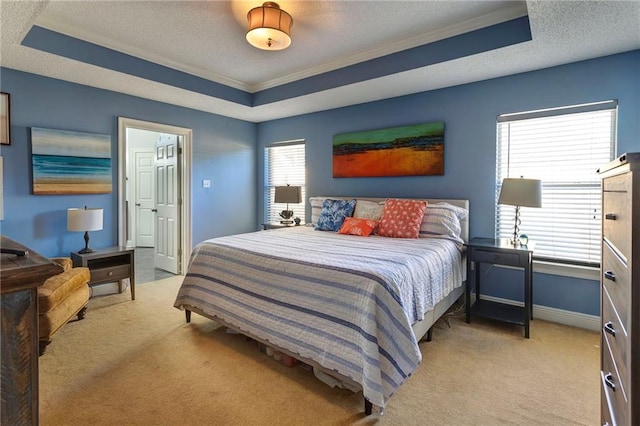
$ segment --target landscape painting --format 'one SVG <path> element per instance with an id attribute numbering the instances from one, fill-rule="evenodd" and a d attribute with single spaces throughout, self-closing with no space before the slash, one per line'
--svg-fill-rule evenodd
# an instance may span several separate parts
<path id="1" fill-rule="evenodd" d="M 99 194 L 112 192 L 111 144 L 109 135 L 88 133 L 40 128 L 31 128 L 33 178 L 33 194 Z"/>
<path id="2" fill-rule="evenodd" d="M 349 133 L 338 134 L 333 137 L 333 178 L 360 177 L 418 176 L 429 175 L 444 175 L 444 122 L 433 122 L 423 124 Z"/>

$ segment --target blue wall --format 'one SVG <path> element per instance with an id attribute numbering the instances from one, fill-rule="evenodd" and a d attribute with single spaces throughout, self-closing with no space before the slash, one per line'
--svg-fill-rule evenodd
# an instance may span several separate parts
<path id="1" fill-rule="evenodd" d="M 5 218 L 0 224 L 2 233 L 27 245 L 47 256 L 63 255 L 82 246 L 82 234 L 66 232 L 66 208 L 87 205 L 105 208 L 104 230 L 92 233 L 92 247 L 105 247 L 117 243 L 117 117 L 121 116 L 194 129 L 193 168 L 190 172 L 193 183 L 193 243 L 217 236 L 253 230 L 263 221 L 263 154 L 266 143 L 305 138 L 307 157 L 307 183 L 309 195 L 342 195 L 465 198 L 471 200 L 471 236 L 492 236 L 494 231 L 494 215 L 496 118 L 499 114 L 612 99 L 619 100 L 618 153 L 640 151 L 640 50 L 628 53 L 455 87 L 263 123 L 258 125 L 220 116 L 7 69 L 1 69 L 1 91 L 11 93 L 12 146 L 3 146 L 0 153 L 4 158 L 4 198 Z M 332 179 L 332 136 L 337 133 L 421 123 L 431 121 L 445 121 L 445 176 L 426 177 Z M 111 134 L 112 144 L 114 192 L 108 195 L 44 196 L 31 195 L 30 126 Z M 594 315 L 599 315 L 599 282 L 536 273 L 534 303 Z M 520 295 L 510 287 L 486 286 L 488 294 L 517 300 Z M 497 282 L 507 281 L 513 271 L 498 270 Z M 208 190 L 201 187 L 201 179 L 212 179 L 212 188 Z"/>
<path id="2" fill-rule="evenodd" d="M 306 139 L 307 195 L 344 195 L 449 198 L 465 198 L 470 200 L 470 218 L 471 236 L 493 236 L 494 220 L 496 116 L 500 114 L 614 99 L 619 99 L 618 153 L 640 151 L 640 50 L 627 53 L 531 72 L 407 96 L 268 122 L 260 124 L 258 132 L 258 186 L 262 189 L 264 172 L 262 157 L 265 144 L 294 139 Z M 433 121 L 445 121 L 445 176 L 416 177 L 332 179 L 332 137 L 338 133 L 422 123 Z M 536 273 L 534 303 L 594 315 L 599 315 L 599 286 L 597 281 L 570 278 Z M 489 295 L 518 300 L 520 295 L 500 285 L 485 287 Z M 495 282 L 507 282 L 508 272 L 500 268 L 493 268 L 501 271 Z M 262 220 L 262 200 L 258 200 L 258 220 Z"/>
<path id="3" fill-rule="evenodd" d="M 65 255 L 84 246 L 81 233 L 66 231 L 66 209 L 70 207 L 100 207 L 104 209 L 104 230 L 91 232 L 91 247 L 100 248 L 117 244 L 117 205 L 118 135 L 117 122 L 119 116 L 193 129 L 192 170 L 186 172 L 191 174 L 193 184 L 192 201 L 192 240 L 194 244 L 204 239 L 255 229 L 256 190 L 255 151 L 257 125 L 252 123 L 112 92 L 3 68 L 1 72 L 1 90 L 11 94 L 11 146 L 2 146 L 0 153 L 4 160 L 4 219 L 0 224 L 2 234 L 30 247 L 47 257 Z M 97 195 L 32 195 L 30 127 L 39 127 L 105 134 L 111 135 L 112 149 L 113 193 Z M 202 189 L 202 179 L 211 179 L 211 189 Z"/>

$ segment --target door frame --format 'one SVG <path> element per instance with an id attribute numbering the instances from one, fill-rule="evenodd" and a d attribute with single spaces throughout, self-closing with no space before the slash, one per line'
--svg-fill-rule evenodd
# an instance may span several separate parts
<path id="1" fill-rule="evenodd" d="M 126 216 L 126 195 L 127 129 L 131 128 L 179 135 L 183 136 L 183 142 L 181 148 L 180 167 L 180 189 L 181 193 L 180 226 L 182 251 L 180 257 L 180 273 L 184 275 L 191 255 L 192 247 L 191 201 L 192 195 L 191 175 L 192 153 L 192 129 L 122 117 L 118 117 L 118 244 L 123 247 L 127 244 L 125 220 Z"/>

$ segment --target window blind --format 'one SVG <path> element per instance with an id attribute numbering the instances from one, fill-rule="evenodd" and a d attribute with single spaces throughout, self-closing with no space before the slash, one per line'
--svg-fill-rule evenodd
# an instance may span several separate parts
<path id="1" fill-rule="evenodd" d="M 515 206 L 497 204 L 502 180 L 507 177 L 522 177 L 542 180 L 542 208 L 521 208 L 520 234 L 528 234 L 530 241 L 536 242 L 534 255 L 536 259 L 562 263 L 593 266 L 599 265 L 601 246 L 601 181 L 595 170 L 613 159 L 615 151 L 617 100 L 591 104 L 499 116 L 497 126 L 496 215 L 496 238 L 509 238 L 513 232 L 515 216 Z"/>
<path id="2" fill-rule="evenodd" d="M 294 217 L 300 217 L 304 222 L 305 216 L 306 194 L 305 144 L 303 140 L 272 144 L 266 147 L 264 159 L 265 163 L 265 184 L 264 193 L 265 219 L 267 223 L 278 223 L 282 218 L 278 215 L 281 211 L 286 209 L 287 205 L 283 203 L 274 203 L 275 189 L 276 186 L 285 186 L 288 184 L 292 186 L 301 186 L 302 199 L 302 203 L 298 204 L 289 204 L 289 210 L 294 211 Z"/>

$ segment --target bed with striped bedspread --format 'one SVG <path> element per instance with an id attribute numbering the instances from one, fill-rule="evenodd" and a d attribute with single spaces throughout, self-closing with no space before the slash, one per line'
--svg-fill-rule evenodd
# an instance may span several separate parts
<path id="1" fill-rule="evenodd" d="M 194 249 L 187 274 L 179 291 L 174 306 L 181 309 L 194 310 L 222 320 L 237 330 L 315 362 L 360 384 L 366 400 L 381 407 L 421 363 L 421 354 L 411 325 L 422 318 L 434 305 L 462 283 L 461 246 L 452 241 L 444 239 L 396 239 L 374 236 L 364 238 L 332 232 L 315 231 L 310 227 L 301 226 L 280 230 L 263 231 L 217 238 L 202 242 Z"/>

